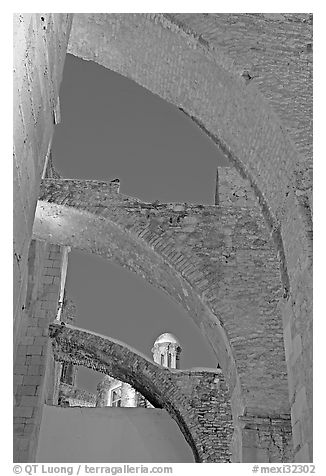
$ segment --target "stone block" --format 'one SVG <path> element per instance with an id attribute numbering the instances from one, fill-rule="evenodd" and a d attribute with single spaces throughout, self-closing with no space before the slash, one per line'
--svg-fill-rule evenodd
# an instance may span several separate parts
<path id="1" fill-rule="evenodd" d="M 26 407 L 21 406 L 17 407 L 14 407 L 13 413 L 14 417 L 25 417 L 29 418 L 32 417 L 33 413 L 33 407 Z"/>
<path id="2" fill-rule="evenodd" d="M 32 345 L 34 341 L 34 337 L 32 336 L 28 336 L 26 335 L 21 338 L 21 345 L 22 343 L 25 347 L 26 346 L 25 354 L 26 354 L 27 346 Z"/>
<path id="3" fill-rule="evenodd" d="M 23 382 L 24 376 L 22 375 L 13 375 L 13 383 L 17 385 L 21 385 Z"/>
<path id="4" fill-rule="evenodd" d="M 13 427 L 13 431 L 15 435 L 22 435 L 24 434 L 25 426 L 24 424 L 14 424 Z"/>
<path id="5" fill-rule="evenodd" d="M 21 402 L 21 406 L 24 407 L 36 407 L 39 401 L 39 397 L 37 396 L 24 395 L 22 398 Z"/>
<path id="6" fill-rule="evenodd" d="M 268 450 L 263 449 L 255 447 L 243 447 L 242 452 L 242 462 L 245 463 L 252 463 L 256 462 L 258 463 L 269 462 L 269 459 Z"/>
<path id="7" fill-rule="evenodd" d="M 39 345 L 30 345 L 32 346 L 28 346 L 27 349 L 26 355 L 41 355 L 42 353 L 43 347 Z"/>
<path id="8" fill-rule="evenodd" d="M 42 310 L 55 311 L 57 310 L 56 301 L 42 301 L 41 308 Z"/>
<path id="9" fill-rule="evenodd" d="M 32 385 L 39 386 L 42 381 L 42 376 L 40 375 L 26 375 L 24 376 L 23 377 L 23 384 L 26 385 Z"/>
<path id="10" fill-rule="evenodd" d="M 18 345 L 17 350 L 17 356 L 25 356 L 27 351 L 28 346 L 26 345 Z"/>
<path id="11" fill-rule="evenodd" d="M 42 372 L 39 365 L 29 365 L 27 371 L 27 375 L 34 376 L 42 375 Z"/>
<path id="12" fill-rule="evenodd" d="M 37 386 L 35 385 L 26 385 L 22 386 L 22 394 L 28 396 L 35 396 L 36 394 Z"/>
<path id="13" fill-rule="evenodd" d="M 15 365 L 14 368 L 14 374 L 17 375 L 26 375 L 28 371 L 28 366 L 26 365 Z"/>
<path id="14" fill-rule="evenodd" d="M 26 423 L 24 433 L 26 435 L 30 435 L 34 432 L 35 428 L 35 424 L 33 423 Z"/>
<path id="15" fill-rule="evenodd" d="M 42 335 L 41 337 L 34 337 L 34 341 L 33 344 L 36 345 L 41 345 L 43 346 L 47 344 L 48 338 L 46 336 Z M 44 333 L 44 327 L 42 330 L 42 333 Z M 48 332 L 47 328 L 46 330 L 45 328 L 46 333 Z"/>
<path id="16" fill-rule="evenodd" d="M 33 355 L 32 354 L 31 359 L 30 365 L 41 365 L 43 363 L 44 357 L 40 355 Z"/>
<path id="17" fill-rule="evenodd" d="M 33 337 L 38 336 L 42 336 L 43 329 L 39 327 L 28 327 L 27 330 L 26 335 L 29 336 Z M 31 347 L 31 345 L 29 345 L 27 350 L 29 351 Z M 34 339 L 33 342 L 34 344 Z"/>
<path id="18" fill-rule="evenodd" d="M 26 363 L 26 356 L 17 356 L 15 360 L 15 365 L 25 365 Z"/>

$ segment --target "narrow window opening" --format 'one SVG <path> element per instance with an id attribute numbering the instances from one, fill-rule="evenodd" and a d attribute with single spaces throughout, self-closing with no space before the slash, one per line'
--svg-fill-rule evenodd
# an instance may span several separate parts
<path id="1" fill-rule="evenodd" d="M 111 406 L 114 407 L 121 407 L 121 387 L 119 387 L 112 390 L 111 395 Z"/>

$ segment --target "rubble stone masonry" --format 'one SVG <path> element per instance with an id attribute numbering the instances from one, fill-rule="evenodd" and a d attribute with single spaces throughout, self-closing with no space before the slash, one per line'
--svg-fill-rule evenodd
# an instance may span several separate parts
<path id="1" fill-rule="evenodd" d="M 279 304 L 284 294 L 279 257 L 258 206 L 208 206 L 185 204 L 151 204 L 113 192 L 110 183 L 93 181 L 61 180 L 46 179 L 43 183 L 34 226 L 35 237 L 45 240 L 51 240 L 61 245 L 71 245 L 84 250 L 101 255 L 135 272 L 168 294 L 183 306 L 209 340 L 226 377 L 232 397 L 231 402 L 235 425 L 240 424 L 238 417 L 249 413 L 257 417 L 278 418 L 282 415 L 289 419 L 289 408 L 282 325 Z M 242 441 L 234 440 L 238 447 L 233 449 L 234 454 L 242 455 Z"/>

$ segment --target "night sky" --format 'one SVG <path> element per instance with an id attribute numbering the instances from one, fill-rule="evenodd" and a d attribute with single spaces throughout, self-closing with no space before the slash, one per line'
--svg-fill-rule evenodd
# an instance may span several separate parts
<path id="1" fill-rule="evenodd" d="M 120 192 L 146 201 L 179 202 L 214 204 L 216 166 L 228 163 L 214 143 L 182 112 L 132 81 L 96 64 L 67 55 L 60 94 L 61 110 L 61 123 L 56 128 L 52 150 L 56 169 L 64 178 L 111 180 L 118 177 L 121 182 Z M 67 291 L 77 304 L 78 318 L 76 325 L 120 340 L 151 357 L 152 344 L 161 332 L 170 332 L 176 335 L 183 349 L 181 356 L 181 368 L 202 367 L 216 367 L 217 361 L 200 332 L 186 312 L 166 295 L 135 275 L 96 256 L 72 250 L 69 256 Z M 103 376 L 82 368 L 78 374 L 78 385 L 95 392 L 97 383 Z"/>

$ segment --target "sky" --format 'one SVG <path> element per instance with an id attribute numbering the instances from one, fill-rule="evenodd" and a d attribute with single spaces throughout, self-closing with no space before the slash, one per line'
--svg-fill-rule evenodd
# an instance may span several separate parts
<path id="1" fill-rule="evenodd" d="M 95 63 L 82 60 L 71 55 L 67 55 L 60 93 L 61 123 L 56 126 L 52 150 L 55 168 L 64 178 L 111 180 L 118 177 L 121 181 L 120 192 L 147 201 L 200 203 L 214 204 L 216 167 L 228 164 L 226 160 L 215 144 L 180 110 L 132 81 Z M 189 315 L 169 297 L 134 274 L 97 256 L 72 250 L 69 255 L 67 290 L 77 305 L 77 326 L 121 340 L 152 359 L 151 348 L 156 338 L 163 332 L 170 332 L 178 338 L 182 347 L 181 368 L 204 367 L 216 368 L 216 358 Z M 103 376 L 90 370 L 80 368 L 76 384 L 93 392 Z"/>

